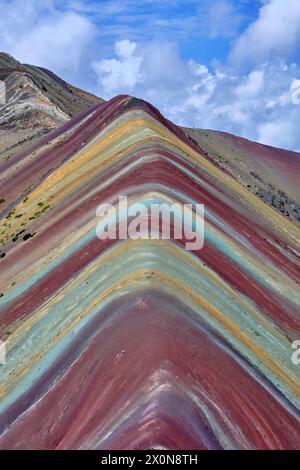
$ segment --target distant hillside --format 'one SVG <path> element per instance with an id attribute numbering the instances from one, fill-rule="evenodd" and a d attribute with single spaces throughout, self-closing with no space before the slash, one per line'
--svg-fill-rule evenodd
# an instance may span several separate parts
<path id="1" fill-rule="evenodd" d="M 192 138 L 207 156 L 219 167 L 228 173 L 251 192 L 261 198 L 265 203 L 279 211 L 285 216 L 296 222 L 300 222 L 300 193 L 299 189 L 300 173 L 300 154 L 298 153 L 261 144 L 223 132 L 184 128 L 185 132 Z"/>
<path id="2" fill-rule="evenodd" d="M 93 105 L 101 103 L 102 99 L 70 85 L 46 69 L 34 66 L 21 64 L 8 54 L 0 52 L 0 80 L 4 81 L 6 86 L 6 104 L 0 107 L 0 157 L 8 159 L 18 151 L 27 147 L 45 134 L 60 126 L 79 113 Z"/>

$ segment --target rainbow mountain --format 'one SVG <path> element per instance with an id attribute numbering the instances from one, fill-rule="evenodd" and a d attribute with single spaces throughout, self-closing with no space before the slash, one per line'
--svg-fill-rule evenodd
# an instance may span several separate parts
<path id="1" fill-rule="evenodd" d="M 292 361 L 292 343 L 300 336 L 299 245 L 299 224 L 253 191 L 222 164 L 218 164 L 192 131 L 183 130 L 166 119 L 150 103 L 125 95 L 89 107 L 11 158 L 1 160 L 0 204 L 0 261 L 1 265 L 0 332 L 6 347 L 6 363 L 0 366 L 0 449 L 295 449 L 300 447 L 300 366 Z M 205 205 L 205 243 L 200 251 L 187 251 L 181 240 L 100 240 L 96 235 L 96 207 L 105 202 L 116 205 L 119 195 L 127 196 L 129 201 L 148 205 L 152 201 L 179 203 L 200 203 Z M 300 174 L 300 155 L 287 151 L 280 162 L 280 151 L 253 144 L 249 151 L 261 158 L 259 163 L 284 185 L 291 201 L 298 197 L 296 181 Z M 207 133 L 207 145 L 212 147 L 212 134 Z"/>

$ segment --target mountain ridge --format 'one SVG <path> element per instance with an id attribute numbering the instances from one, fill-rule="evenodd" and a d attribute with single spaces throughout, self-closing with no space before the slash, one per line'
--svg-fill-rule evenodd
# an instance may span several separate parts
<path id="1" fill-rule="evenodd" d="M 70 85 L 52 72 L 44 68 L 21 64 L 8 54 L 0 53 L 0 80 L 6 80 L 9 94 L 11 89 L 17 89 L 18 95 L 5 106 L 0 108 L 0 158 L 9 159 L 23 149 L 28 148 L 45 135 L 61 126 L 74 116 L 94 105 L 103 102 L 102 99 Z M 298 183 L 300 176 L 300 154 L 256 143 L 243 138 L 219 131 L 183 128 L 184 131 L 215 164 L 229 174 L 247 189 L 268 204 L 296 223 L 300 222 L 300 197 L 298 189 Z"/>
<path id="2" fill-rule="evenodd" d="M 27 148 L 0 162 L 0 338 L 6 346 L 6 363 L 1 365 L 0 408 L 0 449 L 216 449 L 298 449 L 300 445 L 300 383 L 298 366 L 292 360 L 292 344 L 300 329 L 299 226 L 246 187 L 216 160 L 220 144 L 215 135 L 203 145 L 165 117 L 149 102 L 126 95 L 119 95 L 108 101 L 90 106 Z M 146 237 L 148 229 L 141 228 L 141 238 L 97 237 L 98 223 L 104 220 L 97 210 L 101 204 L 112 204 L 119 216 L 120 224 L 128 224 L 126 211 L 118 211 L 119 195 L 126 196 L 129 207 L 137 204 L 148 208 L 152 203 L 184 205 L 204 204 L 204 246 L 188 252 L 184 239 Z M 149 222 L 148 211 L 141 214 L 140 227 Z"/>

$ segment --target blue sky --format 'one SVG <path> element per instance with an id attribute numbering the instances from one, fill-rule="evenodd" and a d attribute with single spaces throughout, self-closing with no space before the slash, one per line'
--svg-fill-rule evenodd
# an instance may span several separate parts
<path id="1" fill-rule="evenodd" d="M 188 59 L 192 58 L 203 63 L 208 63 L 215 58 L 224 61 L 229 53 L 232 39 L 245 29 L 249 24 L 257 18 L 261 1 L 255 0 L 221 1 L 201 0 L 167 0 L 155 1 L 110 0 L 98 2 L 90 1 L 84 2 L 84 11 L 98 24 L 100 44 L 110 50 L 116 40 L 126 38 L 132 41 L 147 42 L 154 40 L 161 40 L 177 42 L 183 58 Z M 102 7 L 102 11 L 98 11 L 100 2 Z"/>
<path id="2" fill-rule="evenodd" d="M 219 129 L 247 137 L 267 144 L 300 150 L 300 0 L 119 0 L 26 0 L 0 0 L 0 49 L 10 53 L 20 61 L 47 67 L 68 81 L 91 91 L 107 99 L 119 93 L 127 93 L 147 99 L 160 108 L 165 115 L 178 123 L 186 126 Z"/>

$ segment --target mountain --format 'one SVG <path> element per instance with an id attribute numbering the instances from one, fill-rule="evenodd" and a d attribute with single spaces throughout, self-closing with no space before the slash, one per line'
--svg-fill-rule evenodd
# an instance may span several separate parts
<path id="1" fill-rule="evenodd" d="M 300 173 L 300 154 L 298 153 L 253 142 L 246 139 L 222 132 L 208 130 L 190 129 L 185 129 L 188 135 L 194 139 L 204 153 L 208 156 L 224 171 L 234 177 L 237 181 L 251 192 L 259 197 L 266 203 L 297 223 L 300 223 L 300 193 L 299 189 Z"/>
<path id="2" fill-rule="evenodd" d="M 260 163 L 254 166 L 257 176 L 280 179 L 274 168 L 267 172 L 269 154 L 273 154 L 272 167 L 280 160 L 278 151 L 222 134 L 203 131 L 185 131 L 169 121 L 148 102 L 123 95 L 88 108 L 10 159 L 1 161 L 0 252 L 0 337 L 6 344 L 7 362 L 1 366 L 0 411 L 0 448 L 16 449 L 298 449 L 300 444 L 300 391 L 299 368 L 292 360 L 292 343 L 299 335 L 299 249 L 300 227 L 249 189 L 242 179 L 247 176 L 252 157 Z M 117 208 L 119 195 L 128 196 L 128 201 L 148 207 L 154 202 L 170 204 L 200 203 L 205 205 L 205 239 L 203 249 L 187 252 L 184 239 L 99 239 L 95 231 L 99 221 L 97 210 L 100 204 L 109 203 Z M 277 168 L 296 168 L 289 153 Z M 292 194 L 287 174 L 281 186 L 286 194 Z M 238 161 L 247 150 L 245 161 L 238 175 Z M 228 163 L 216 160 L 222 151 Z M 141 223 L 148 221 L 148 214 L 143 214 Z"/>
<path id="3" fill-rule="evenodd" d="M 104 101 L 95 96 L 71 86 L 51 72 L 43 68 L 21 64 L 8 54 L 0 53 L 0 80 L 5 83 L 6 91 L 6 102 L 4 106 L 0 106 L 0 158 L 9 159 L 18 151 L 31 145 L 44 135 L 62 125 L 75 116 L 92 105 Z"/>
<path id="4" fill-rule="evenodd" d="M 104 100 L 77 88 L 67 83 L 52 72 L 43 68 L 34 66 L 21 64 L 8 54 L 0 52 L 0 79 L 6 84 L 7 102 L 5 106 L 0 107 L 0 159 L 10 159 L 17 153 L 31 146 L 42 137 L 93 105 L 102 103 Z M 183 129 L 209 158 L 251 192 L 292 220 L 299 223 L 300 219 L 300 197 L 298 188 L 300 175 L 300 154 L 263 145 L 222 132 L 185 128 Z"/>

